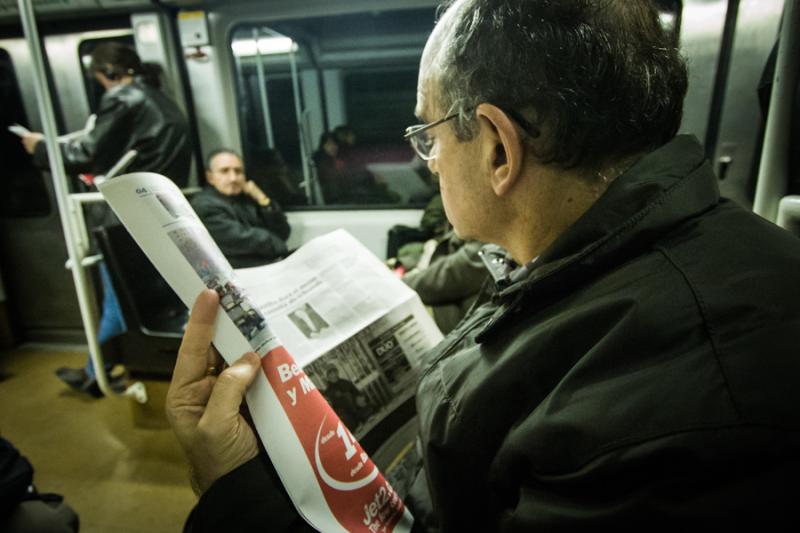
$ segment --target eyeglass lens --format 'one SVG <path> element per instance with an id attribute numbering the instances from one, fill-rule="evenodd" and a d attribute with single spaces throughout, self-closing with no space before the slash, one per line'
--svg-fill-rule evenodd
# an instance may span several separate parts
<path id="1" fill-rule="evenodd" d="M 431 157 L 434 143 L 432 138 L 428 135 L 427 131 L 423 131 L 410 138 L 412 146 L 421 158 L 428 161 Z"/>

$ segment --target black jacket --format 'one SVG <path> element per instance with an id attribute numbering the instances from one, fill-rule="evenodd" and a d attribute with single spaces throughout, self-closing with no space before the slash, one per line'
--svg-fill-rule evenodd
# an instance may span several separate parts
<path id="1" fill-rule="evenodd" d="M 159 173 L 171 178 L 179 187 L 185 187 L 188 181 L 192 149 L 189 141 L 187 121 L 176 104 L 160 91 L 137 81 L 127 84 L 118 85 L 105 92 L 101 98 L 94 129 L 87 135 L 71 142 L 60 144 L 65 167 L 70 173 L 88 172 L 97 175 L 106 173 L 130 148 L 138 151 L 137 155 L 125 172 L 146 171 Z M 46 143 L 39 142 L 34 153 L 34 162 L 41 167 L 48 166 Z"/>
<path id="2" fill-rule="evenodd" d="M 8 441 L 0 436 L 0 524 L 7 518 L 20 502 L 29 498 L 33 475 L 33 469 L 30 462 Z"/>
<path id="3" fill-rule="evenodd" d="M 291 230 L 284 213 L 274 200 L 266 207 L 258 206 L 248 195 L 226 196 L 221 194 L 214 187 L 208 186 L 190 200 L 192 205 L 223 253 L 234 268 L 250 267 L 268 263 L 287 256 L 286 240 L 289 236 Z"/>
<path id="4" fill-rule="evenodd" d="M 682 136 L 644 158 L 616 180 L 592 208 L 543 253 L 526 278 L 501 286 L 488 302 L 475 310 L 424 360 L 416 399 L 424 466 L 409 502 L 419 531 L 571 531 L 607 525 L 661 529 L 677 523 L 710 523 L 718 529 L 787 520 L 797 526 L 795 485 L 800 474 L 800 347 L 800 240 L 733 203 L 719 198 L 716 180 L 695 138 Z M 254 531 L 279 511 L 274 479 L 263 459 L 256 459 L 219 480 L 201 499 L 194 516 L 235 526 L 226 530 Z M 267 496 L 247 501 L 248 520 L 263 512 L 258 521 L 229 519 L 241 510 L 223 492 L 244 478 L 254 484 L 257 476 Z"/>

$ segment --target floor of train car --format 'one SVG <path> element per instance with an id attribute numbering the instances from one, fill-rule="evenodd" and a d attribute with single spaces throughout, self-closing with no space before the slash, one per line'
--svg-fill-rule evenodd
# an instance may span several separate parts
<path id="1" fill-rule="evenodd" d="M 63 351 L 30 347 L 0 353 L 0 433 L 20 450 L 34 466 L 34 481 L 40 492 L 54 492 L 64 495 L 66 500 L 79 514 L 82 533 L 108 532 L 131 533 L 179 532 L 196 499 L 188 484 L 187 467 L 178 444 L 163 418 L 163 401 L 157 398 L 165 392 L 166 384 L 148 384 L 148 391 L 154 399 L 143 408 L 133 406 L 132 400 L 117 398 L 94 399 L 72 391 L 54 376 L 54 369 L 63 366 L 79 366 L 85 363 L 85 351 Z"/>

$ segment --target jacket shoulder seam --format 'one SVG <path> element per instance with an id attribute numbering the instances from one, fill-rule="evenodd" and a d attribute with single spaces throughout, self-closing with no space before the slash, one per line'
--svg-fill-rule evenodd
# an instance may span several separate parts
<path id="1" fill-rule="evenodd" d="M 663 245 L 658 245 L 654 248 L 659 251 L 673 268 L 679 273 L 692 295 L 696 305 L 712 350 L 716 364 L 723 380 L 728 397 L 736 415 L 739 419 L 743 419 L 741 410 L 735 400 L 726 371 L 722 363 L 716 332 L 706 305 L 698 287 L 694 284 L 688 274 L 677 262 Z"/>

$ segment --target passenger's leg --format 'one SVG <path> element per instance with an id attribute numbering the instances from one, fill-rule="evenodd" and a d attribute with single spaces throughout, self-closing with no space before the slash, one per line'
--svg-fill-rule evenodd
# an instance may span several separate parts
<path id="1" fill-rule="evenodd" d="M 102 313 L 98 330 L 97 340 L 100 345 L 115 336 L 125 332 L 127 328 L 124 321 L 118 299 L 111 283 L 110 275 L 105 262 L 100 262 L 100 271 L 103 290 L 104 295 L 102 305 Z M 95 371 L 90 357 L 85 368 L 86 373 L 91 379 L 95 379 Z M 107 365 L 106 370 L 110 370 L 110 365 Z"/>
<path id="2" fill-rule="evenodd" d="M 117 297 L 112 285 L 110 275 L 106 264 L 100 262 L 100 272 L 103 291 L 102 313 L 97 335 L 97 340 L 100 345 L 114 337 L 126 331 L 126 327 Z M 97 383 L 94 366 L 90 355 L 84 368 L 69 368 L 63 367 L 56 370 L 56 375 L 73 389 L 90 394 L 95 397 L 103 397 Z M 121 377 L 111 383 L 112 388 L 123 390 L 124 386 Z M 106 364 L 106 374 L 110 371 L 112 365 Z"/>

